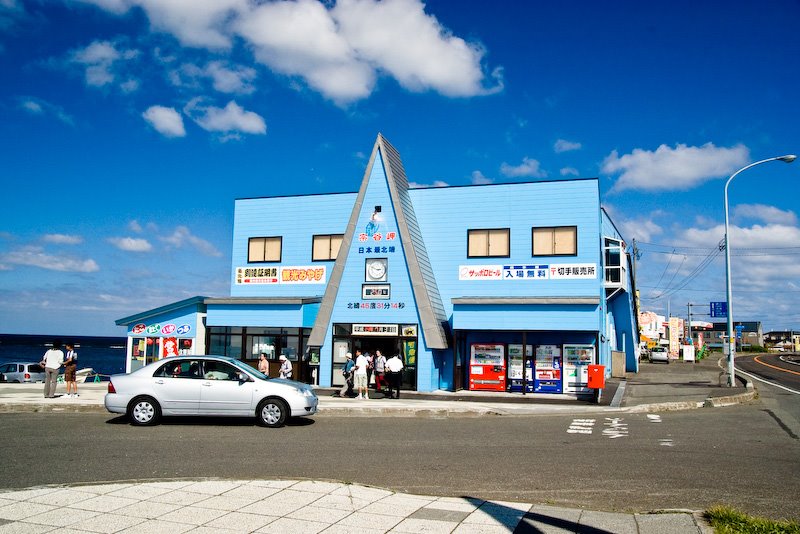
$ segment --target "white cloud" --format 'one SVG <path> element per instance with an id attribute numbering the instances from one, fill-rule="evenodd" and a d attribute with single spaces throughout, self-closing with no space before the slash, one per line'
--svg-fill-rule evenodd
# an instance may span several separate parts
<path id="1" fill-rule="evenodd" d="M 572 167 L 565 167 L 561 169 L 560 170 L 560 175 L 563 176 L 579 176 L 580 174 L 578 170 Z"/>
<path id="2" fill-rule="evenodd" d="M 45 253 L 41 247 L 32 246 L 28 246 L 5 254 L 0 255 L 0 262 L 7 264 L 39 267 L 44 269 L 65 272 L 82 272 L 84 273 L 95 272 L 99 270 L 98 264 L 92 259 L 81 260 L 66 256 L 58 256 Z"/>
<path id="3" fill-rule="evenodd" d="M 217 91 L 225 93 L 249 94 L 255 91 L 253 83 L 257 76 L 255 69 L 241 66 L 231 66 L 221 61 L 215 61 L 210 63 L 206 67 L 206 73 L 213 81 L 213 86 Z"/>
<path id="4" fill-rule="evenodd" d="M 283 1 L 212 0 L 83 0 L 120 15 L 136 5 L 144 10 L 154 30 L 166 32 L 176 37 L 184 46 L 208 48 L 214 50 L 232 48 L 236 36 L 241 37 L 254 52 L 256 60 L 278 73 L 302 79 L 308 86 L 337 103 L 344 104 L 368 97 L 373 91 L 378 75 L 389 75 L 410 91 L 432 90 L 451 97 L 468 97 L 495 93 L 503 89 L 502 68 L 498 67 L 488 74 L 484 68 L 486 52 L 480 44 L 464 40 L 442 26 L 434 16 L 425 13 L 425 4 L 419 0 L 341 0 L 334 2 L 311 0 Z M 220 91 L 235 92 L 230 85 L 247 87 L 249 83 L 240 73 L 233 73 L 237 80 L 230 77 L 231 72 L 219 72 L 214 81 Z M 109 72 L 97 69 L 97 83 Z"/>
<path id="5" fill-rule="evenodd" d="M 188 103 L 184 110 L 193 120 L 205 130 L 215 132 L 239 132 L 253 134 L 266 134 L 266 124 L 263 118 L 254 112 L 246 111 L 234 101 L 230 101 L 224 108 L 210 106 L 206 107 L 201 104 L 199 99 L 195 99 Z"/>
<path id="6" fill-rule="evenodd" d="M 256 90 L 253 83 L 257 77 L 256 69 L 239 65 L 233 65 L 223 61 L 212 61 L 202 68 L 192 63 L 184 64 L 169 73 L 169 78 L 172 84 L 176 86 L 197 89 L 201 88 L 200 79 L 211 79 L 213 88 L 220 92 L 228 94 L 251 94 Z"/>
<path id="7" fill-rule="evenodd" d="M 712 142 L 699 147 L 692 147 L 679 143 L 674 149 L 664 145 L 659 146 L 654 152 L 635 148 L 631 154 L 619 156 L 616 150 L 606 157 L 602 165 L 602 172 L 606 174 L 616 174 L 621 173 L 613 188 L 614 192 L 629 189 L 649 191 L 664 190 L 687 190 L 711 179 L 729 175 L 749 160 L 749 149 L 741 144 L 730 148 L 716 147 Z"/>
<path id="8" fill-rule="evenodd" d="M 236 30 L 254 46 L 256 59 L 279 73 L 301 77 L 313 88 L 335 101 L 344 103 L 369 96 L 375 83 L 375 72 L 368 64 L 358 59 L 355 50 L 339 32 L 330 12 L 321 3 L 314 0 L 300 0 L 296 2 L 270 2 L 258 6 L 245 18 L 238 21 Z"/>
<path id="9" fill-rule="evenodd" d="M 440 180 L 436 180 L 431 184 L 422 184 L 415 182 L 410 182 L 409 185 L 410 188 L 418 188 L 441 187 L 447 187 L 451 184 Z M 480 171 L 475 171 L 478 172 Z M 474 177 L 474 172 L 473 175 Z"/>
<path id="10" fill-rule="evenodd" d="M 75 124 L 73 118 L 59 106 L 50 103 L 41 99 L 30 97 L 24 97 L 19 100 L 21 108 L 30 114 L 45 117 L 52 116 L 65 123 L 71 125 Z"/>
<path id="11" fill-rule="evenodd" d="M 211 243 L 192 234 L 190 230 L 185 226 L 178 226 L 170 236 L 163 237 L 159 238 L 164 242 L 176 248 L 181 248 L 187 243 L 205 255 L 214 257 L 218 257 L 222 255 Z"/>
<path id="12" fill-rule="evenodd" d="M 135 252 L 148 252 L 152 250 L 152 245 L 147 240 L 142 238 L 120 237 L 113 237 L 106 240 L 122 251 Z"/>
<path id="13" fill-rule="evenodd" d="M 480 45 L 466 42 L 443 27 L 435 17 L 425 13 L 423 3 L 417 0 L 339 0 L 331 12 L 343 37 L 356 53 L 358 58 L 366 60 L 380 70 L 390 73 L 403 87 L 412 91 L 434 90 L 446 96 L 457 97 L 474 96 L 502 90 L 501 71 L 495 71 L 495 86 L 488 88 L 483 87 L 484 75 L 481 65 L 485 51 Z"/>
<path id="14" fill-rule="evenodd" d="M 792 226 L 797 225 L 798 219 L 797 215 L 793 212 L 788 210 L 782 210 L 773 206 L 769 206 L 761 204 L 743 204 L 733 207 L 733 215 L 735 219 L 752 219 L 767 223 L 772 223 Z"/>
<path id="15" fill-rule="evenodd" d="M 582 148 L 582 144 L 579 142 L 574 142 L 562 139 L 558 139 L 554 145 L 554 152 L 559 153 L 570 151 L 578 150 Z"/>
<path id="16" fill-rule="evenodd" d="M 94 41 L 85 48 L 72 51 L 70 55 L 70 61 L 83 66 L 85 70 L 85 80 L 88 86 L 101 87 L 115 83 L 118 77 L 117 66 L 120 61 L 128 61 L 138 57 L 139 51 L 125 48 L 119 43 L 108 41 Z M 124 92 L 129 92 L 138 88 L 138 82 L 128 78 L 120 84 Z"/>
<path id="17" fill-rule="evenodd" d="M 141 116 L 157 131 L 167 137 L 184 137 L 186 133 L 182 117 L 174 108 L 155 105 L 147 109 Z"/>
<path id="18" fill-rule="evenodd" d="M 83 237 L 75 235 L 57 234 L 45 234 L 42 239 L 44 242 L 56 244 L 71 245 L 79 244 L 83 242 Z"/>
<path id="19" fill-rule="evenodd" d="M 128 224 L 128 229 L 136 233 L 140 233 L 144 230 L 143 229 L 140 223 L 136 220 L 131 220 Z"/>
<path id="20" fill-rule="evenodd" d="M 479 170 L 472 171 L 471 182 L 474 185 L 481 185 L 493 183 L 492 179 L 488 178 Z"/>
<path id="21" fill-rule="evenodd" d="M 542 178 L 547 176 L 547 172 L 546 172 L 540 168 L 540 161 L 526 157 L 524 157 L 522 163 L 516 166 L 512 166 L 505 162 L 500 166 L 500 172 L 506 176 L 511 177 L 529 177 Z"/>

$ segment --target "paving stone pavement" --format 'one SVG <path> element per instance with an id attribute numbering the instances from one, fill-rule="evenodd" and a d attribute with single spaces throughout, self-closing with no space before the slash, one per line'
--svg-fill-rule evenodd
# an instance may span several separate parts
<path id="1" fill-rule="evenodd" d="M 631 514 L 590 511 L 514 502 L 484 501 L 479 499 L 427 496 L 398 493 L 384 489 L 346 483 L 302 480 L 236 480 L 202 479 L 41 487 L 0 493 L 0 534 L 155 533 L 278 533 L 375 534 L 379 533 L 438 534 L 564 533 L 575 532 L 592 533 L 675 534 L 711 532 L 698 515 L 683 511 L 654 514 Z"/>

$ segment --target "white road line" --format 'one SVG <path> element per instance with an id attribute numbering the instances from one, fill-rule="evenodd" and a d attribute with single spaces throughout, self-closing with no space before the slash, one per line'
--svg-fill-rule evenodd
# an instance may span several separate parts
<path id="1" fill-rule="evenodd" d="M 660 415 L 656 414 L 647 414 L 647 417 L 650 423 L 661 423 L 662 419 Z"/>
<path id="2" fill-rule="evenodd" d="M 609 439 L 615 439 L 621 437 L 626 437 L 628 434 L 628 427 L 627 423 L 624 423 L 622 418 L 605 418 L 606 422 L 603 424 L 608 427 L 603 430 L 603 435 L 609 437 Z"/>
<path id="3" fill-rule="evenodd" d="M 592 434 L 596 419 L 574 419 L 568 428 L 566 433 L 588 434 Z"/>
<path id="4" fill-rule="evenodd" d="M 800 395 L 800 391 L 795 390 L 773 382 L 764 379 L 735 367 L 735 372 L 745 375 L 753 379 L 778 388 L 782 389 L 791 393 Z"/>

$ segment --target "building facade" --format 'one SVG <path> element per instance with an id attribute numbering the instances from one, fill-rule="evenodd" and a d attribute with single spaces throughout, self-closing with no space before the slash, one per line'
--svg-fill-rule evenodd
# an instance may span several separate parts
<path id="1" fill-rule="evenodd" d="M 638 370 L 638 334 L 629 265 L 623 238 L 601 205 L 597 178 L 416 189 L 410 189 L 398 152 L 379 134 L 358 192 L 240 199 L 235 201 L 230 297 L 220 298 L 198 297 L 117 320 L 129 329 L 129 371 L 167 353 L 165 349 L 230 355 L 251 362 L 263 351 L 276 367 L 278 355 L 286 355 L 294 364 L 296 378 L 323 386 L 342 384 L 341 368 L 347 352 L 398 354 L 404 360 L 403 387 L 423 391 L 465 389 L 586 394 L 586 365 L 602 364 L 610 374 L 613 360 L 618 372 Z"/>

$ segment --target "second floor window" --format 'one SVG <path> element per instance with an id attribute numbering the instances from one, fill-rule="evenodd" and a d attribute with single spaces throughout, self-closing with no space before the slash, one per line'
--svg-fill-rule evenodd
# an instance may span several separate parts
<path id="1" fill-rule="evenodd" d="M 509 257 L 510 253 L 510 229 L 506 228 L 504 229 L 492 229 L 468 230 L 468 257 Z"/>
<path id="2" fill-rule="evenodd" d="M 255 237 L 248 240 L 248 262 L 252 263 L 265 262 L 281 262 L 282 237 Z"/>
<path id="3" fill-rule="evenodd" d="M 577 226 L 561 226 L 559 227 L 541 227 L 532 229 L 532 256 L 549 256 L 562 255 L 573 256 L 577 255 Z"/>
<path id="4" fill-rule="evenodd" d="M 313 236 L 312 253 L 312 261 L 324 261 L 335 260 L 339 252 L 343 237 L 343 234 L 333 234 L 331 235 L 317 235 Z"/>

